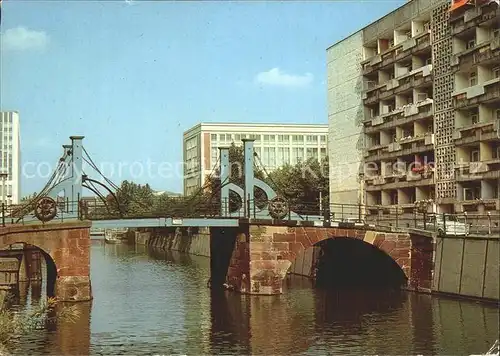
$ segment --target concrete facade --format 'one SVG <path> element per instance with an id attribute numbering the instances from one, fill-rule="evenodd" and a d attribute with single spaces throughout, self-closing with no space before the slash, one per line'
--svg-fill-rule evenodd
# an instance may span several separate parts
<path id="1" fill-rule="evenodd" d="M 327 72 L 329 139 L 330 181 L 330 203 L 342 203 L 359 204 L 363 202 L 359 176 L 362 162 L 363 144 L 362 125 L 363 117 L 361 68 L 359 64 L 363 58 L 363 33 L 360 31 L 345 39 L 327 50 Z"/>
<path id="2" fill-rule="evenodd" d="M 349 37 L 327 49 L 328 79 L 328 106 L 330 137 L 331 202 L 362 203 L 375 208 L 380 206 L 386 214 L 412 213 L 416 202 L 427 202 L 428 211 L 435 212 L 482 214 L 489 212 L 500 217 L 500 109 L 499 89 L 500 67 L 500 11 L 495 1 L 457 2 L 451 9 L 449 0 L 412 0 Z M 354 161 L 363 166 L 356 178 Z M 352 168 L 346 173 L 346 161 L 352 161 Z"/>
<path id="3" fill-rule="evenodd" d="M 156 249 L 165 250 L 169 250 L 181 252 L 199 256 L 210 257 L 210 229 L 205 227 L 192 229 L 188 228 L 184 229 L 178 228 L 152 229 L 140 229 L 134 232 L 134 243 L 141 245 L 145 245 Z"/>
<path id="4" fill-rule="evenodd" d="M 494 238 L 452 237 L 439 237 L 436 246 L 436 253 L 435 270 L 433 278 L 433 290 L 444 293 L 461 295 L 470 297 L 496 300 L 500 299 L 500 285 L 499 280 L 500 272 L 499 268 L 500 264 L 500 241 L 498 237 Z"/>
<path id="5" fill-rule="evenodd" d="M 79 222 L 53 223 L 41 225 L 16 225 L 0 228 L 0 249 L 5 249 L 14 244 L 24 243 L 40 249 L 45 258 L 47 266 L 47 293 L 61 301 L 87 301 L 92 299 L 92 293 L 90 277 L 90 222 Z"/>
<path id="6" fill-rule="evenodd" d="M 5 181 L 5 187 L 0 184 L 0 196 L 3 202 L 8 205 L 20 203 L 20 191 L 21 168 L 20 151 L 20 126 L 19 113 L 14 111 L 2 111 L 0 114 L 0 173 L 7 173 L 8 175 Z"/>

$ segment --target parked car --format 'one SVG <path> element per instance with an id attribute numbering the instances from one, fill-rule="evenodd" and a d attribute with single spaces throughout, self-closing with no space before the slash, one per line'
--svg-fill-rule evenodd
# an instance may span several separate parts
<path id="1" fill-rule="evenodd" d="M 443 220 L 443 215 L 438 214 L 436 215 L 431 215 L 427 218 L 425 226 L 425 230 L 433 230 L 437 231 L 439 235 L 467 236 L 469 233 L 469 225 L 467 224 L 455 215 L 445 215 L 445 220 Z M 424 228 L 423 222 L 421 223 L 417 223 L 418 227 Z"/>

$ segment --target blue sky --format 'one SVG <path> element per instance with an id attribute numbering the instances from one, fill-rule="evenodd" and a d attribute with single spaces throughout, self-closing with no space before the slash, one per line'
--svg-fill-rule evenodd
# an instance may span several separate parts
<path id="1" fill-rule="evenodd" d="M 85 135 L 84 145 L 98 165 L 106 162 L 115 164 L 114 174 L 110 167 L 107 172 L 116 183 L 140 173 L 124 168 L 133 162 L 168 162 L 172 164 L 182 161 L 182 132 L 200 122 L 264 122 L 327 123 L 326 100 L 326 48 L 341 39 L 403 4 L 405 0 L 361 2 L 322 1 L 318 2 L 210 2 L 40 1 L 4 0 L 3 4 L 2 25 L 1 109 L 20 111 L 22 164 L 47 162 L 54 166 L 61 153 L 61 145 L 67 143 L 70 135 Z M 182 176 L 173 173 L 168 177 L 142 175 L 134 178 L 139 183 L 150 183 L 154 189 L 182 191 Z M 22 196 L 37 191 L 46 184 L 44 177 L 22 178 Z M 123 169 L 119 177 L 116 167 L 121 162 Z M 46 165 L 39 172 L 45 176 Z"/>

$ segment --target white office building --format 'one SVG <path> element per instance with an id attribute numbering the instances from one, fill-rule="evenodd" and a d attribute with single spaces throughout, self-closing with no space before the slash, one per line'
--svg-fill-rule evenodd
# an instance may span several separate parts
<path id="1" fill-rule="evenodd" d="M 301 160 L 306 160 L 312 158 L 320 159 L 327 156 L 327 145 L 328 125 L 310 124 L 254 124 L 232 123 L 201 123 L 184 132 L 183 141 L 184 179 L 184 194 L 188 196 L 204 185 L 206 176 L 210 174 L 218 161 L 219 147 L 227 147 L 234 143 L 241 146 L 243 138 L 255 138 L 255 150 L 266 169 L 269 172 L 286 164 L 295 164 Z"/>
<path id="2" fill-rule="evenodd" d="M 3 202 L 8 205 L 13 204 L 18 204 L 20 199 L 20 130 L 19 113 L 14 111 L 2 111 L 0 114 L 0 129 L 2 133 L 0 137 L 0 172 L 1 176 L 0 185 L 0 196 Z"/>

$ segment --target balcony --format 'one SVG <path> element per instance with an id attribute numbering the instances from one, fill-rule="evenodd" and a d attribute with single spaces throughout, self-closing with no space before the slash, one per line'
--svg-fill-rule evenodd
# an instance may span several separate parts
<path id="1" fill-rule="evenodd" d="M 496 179 L 500 178 L 500 159 L 492 159 L 492 160 L 472 162 L 457 163 L 455 166 L 455 178 L 457 182 L 461 182 L 477 180 L 490 179 Z"/>
<path id="2" fill-rule="evenodd" d="M 413 104 L 409 104 L 382 116 L 378 116 L 368 120 L 364 121 L 365 125 L 365 133 L 373 133 L 382 130 L 392 128 L 398 126 L 407 124 L 411 122 L 428 118 L 433 115 L 433 99 L 426 99 L 426 100 Z"/>
<path id="3" fill-rule="evenodd" d="M 362 62 L 363 70 L 363 75 L 369 75 L 374 71 L 379 70 L 403 59 L 410 55 L 417 54 L 429 48 L 430 46 L 430 31 L 427 31 L 417 35 L 417 36 L 410 38 L 403 42 L 393 47 Z"/>
<path id="4" fill-rule="evenodd" d="M 378 176 L 374 178 L 370 179 L 365 179 L 365 187 L 366 191 L 376 191 L 392 189 L 397 189 L 421 186 L 430 186 L 435 184 L 433 172 L 425 173 L 427 174 L 410 172 L 406 174 L 391 175 L 387 176 Z"/>
<path id="5" fill-rule="evenodd" d="M 492 4 L 488 6 L 476 7 L 467 10 L 467 11 L 460 13 L 456 17 L 452 19 L 451 32 L 453 36 L 461 33 L 489 21 L 494 21 L 495 17 L 500 16 L 500 11 L 496 5 Z"/>
<path id="6" fill-rule="evenodd" d="M 385 100 L 396 94 L 404 92 L 411 88 L 419 88 L 423 83 L 432 83 L 432 64 L 429 64 L 416 69 L 404 74 L 385 83 L 374 87 L 371 89 L 364 92 L 362 96 L 365 105 L 370 105 L 380 100 Z"/>
<path id="7" fill-rule="evenodd" d="M 451 57 L 450 62 L 452 69 L 457 70 L 468 70 L 471 66 L 479 64 L 484 65 L 494 64 L 498 62 L 498 59 L 500 55 L 500 37 L 497 37 L 479 44 L 474 47 L 467 50 L 454 55 Z"/>
<path id="8" fill-rule="evenodd" d="M 387 160 L 396 159 L 397 157 L 430 151 L 434 151 L 434 134 L 424 134 L 419 136 L 404 138 L 385 146 L 379 146 L 375 149 L 365 152 L 365 162 L 371 162 L 379 160 Z"/>
<path id="9" fill-rule="evenodd" d="M 452 93 L 452 97 L 453 105 L 455 109 L 465 109 L 469 107 L 477 105 L 481 103 L 492 103 L 496 101 L 500 102 L 500 78 L 497 78 L 490 80 L 472 87 L 465 88 Z"/>
<path id="10" fill-rule="evenodd" d="M 488 122 L 481 122 L 476 124 L 470 125 L 456 129 L 453 136 L 456 146 L 466 145 L 477 142 L 482 141 L 489 141 L 496 140 L 500 138 L 500 127 L 495 127 L 498 125 L 493 121 Z"/>

